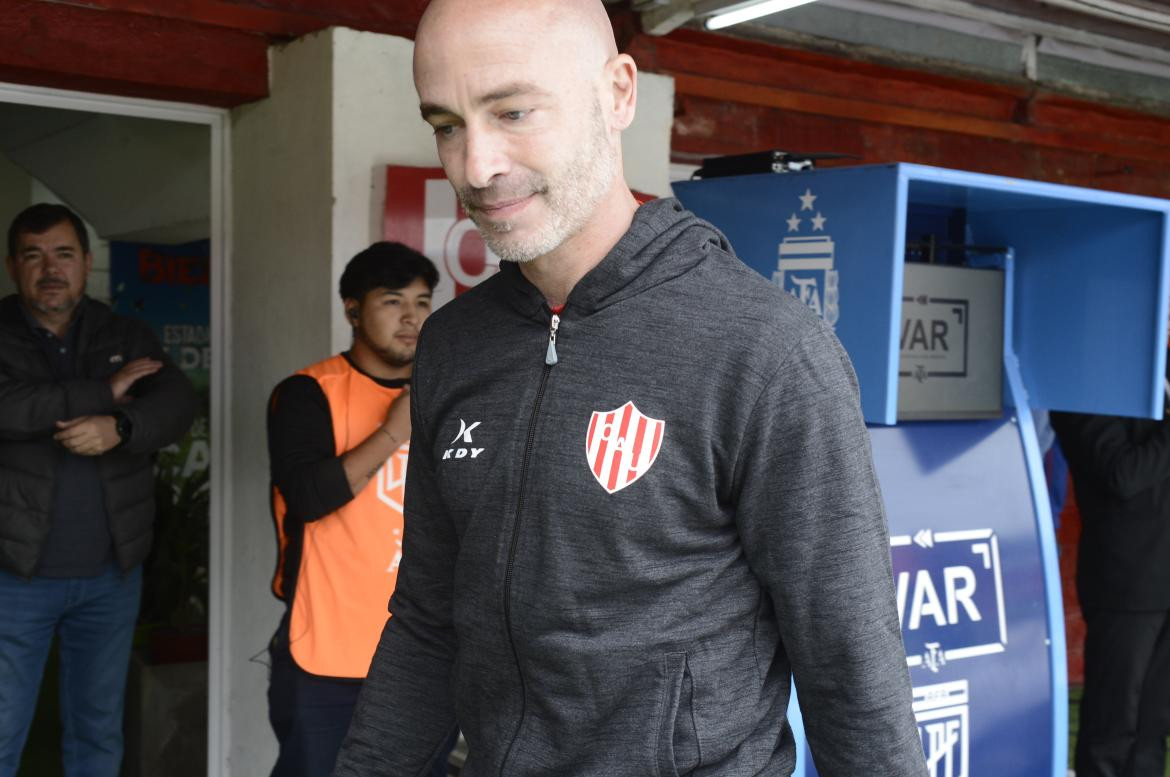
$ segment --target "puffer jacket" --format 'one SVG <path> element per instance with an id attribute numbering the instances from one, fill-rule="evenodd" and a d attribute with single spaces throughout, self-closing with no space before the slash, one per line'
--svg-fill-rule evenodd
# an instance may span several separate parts
<path id="1" fill-rule="evenodd" d="M 157 450 L 179 439 L 189 427 L 198 406 L 192 384 L 169 359 L 148 327 L 143 322 L 113 313 L 107 306 L 86 297 L 79 330 L 77 379 L 56 380 L 41 345 L 25 320 L 18 295 L 0 299 L 0 568 L 25 577 L 33 575 L 49 532 L 54 480 L 63 448 L 53 440 L 56 421 L 122 411 L 132 423 L 131 439 L 97 459 L 116 561 L 123 570 L 141 562 L 149 552 L 155 515 L 153 457 Z M 135 383 L 131 390 L 132 402 L 116 406 L 107 380 L 124 365 L 143 356 L 165 361 L 162 370 Z"/>

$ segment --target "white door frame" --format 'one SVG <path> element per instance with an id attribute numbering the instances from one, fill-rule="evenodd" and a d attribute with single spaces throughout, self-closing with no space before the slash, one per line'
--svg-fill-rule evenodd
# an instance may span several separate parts
<path id="1" fill-rule="evenodd" d="M 211 262 L 210 285 L 211 362 L 210 385 L 210 453 L 209 640 L 208 777 L 226 773 L 230 741 L 230 722 L 226 703 L 230 695 L 229 617 L 226 604 L 231 585 L 231 535 L 226 530 L 226 520 L 231 502 L 230 393 L 230 329 L 231 205 L 230 112 L 223 108 L 54 89 L 0 82 L 0 102 L 198 124 L 210 127 L 210 234 Z"/>

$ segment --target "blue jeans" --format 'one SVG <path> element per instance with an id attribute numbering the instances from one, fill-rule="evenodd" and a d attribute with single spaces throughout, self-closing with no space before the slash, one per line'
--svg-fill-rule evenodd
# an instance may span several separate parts
<path id="1" fill-rule="evenodd" d="M 332 772 L 351 719 L 362 685 L 361 681 L 315 676 L 301 669 L 292 657 L 288 647 L 288 619 L 287 613 L 270 644 L 269 653 L 272 662 L 268 694 L 270 723 L 279 742 L 279 756 L 269 777 L 328 777 Z M 428 772 L 429 777 L 448 777 L 448 757 L 457 742 L 457 731 L 450 738 Z"/>
<path id="2" fill-rule="evenodd" d="M 123 751 L 122 729 L 124 698 L 134 627 L 139 610 L 142 576 L 140 565 L 123 574 L 112 565 L 101 575 L 89 578 L 22 578 L 0 570 L 0 777 L 15 776 L 36 704 L 44 666 L 55 633 L 59 638 L 60 674 L 60 709 L 63 727 L 62 756 L 65 777 L 118 777 Z"/>

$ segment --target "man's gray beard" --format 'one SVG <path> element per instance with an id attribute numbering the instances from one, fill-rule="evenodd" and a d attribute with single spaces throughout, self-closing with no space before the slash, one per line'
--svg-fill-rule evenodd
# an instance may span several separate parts
<path id="1" fill-rule="evenodd" d="M 469 190 L 457 192 L 461 203 L 479 229 L 486 244 L 500 260 L 524 264 L 552 252 L 567 240 L 580 232 L 591 217 L 610 186 L 617 171 L 616 155 L 607 138 L 599 104 L 593 113 L 593 131 L 588 144 L 558 172 L 552 184 L 543 176 L 535 176 L 528 184 L 529 191 L 546 198 L 548 215 L 545 223 L 538 232 L 523 240 L 506 240 L 514 228 L 513 222 L 480 221 Z"/>
<path id="2" fill-rule="evenodd" d="M 44 315 L 59 315 L 63 313 L 72 313 L 81 302 L 87 291 L 87 283 L 83 283 L 81 290 L 76 296 L 67 296 L 58 305 L 48 305 L 42 304 L 32 299 L 26 299 L 26 304 L 31 308 Z"/>

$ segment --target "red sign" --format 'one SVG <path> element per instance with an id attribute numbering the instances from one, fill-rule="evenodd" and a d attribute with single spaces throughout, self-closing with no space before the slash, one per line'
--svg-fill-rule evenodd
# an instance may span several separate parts
<path id="1" fill-rule="evenodd" d="M 454 192 L 442 169 L 396 166 L 387 166 L 385 203 L 383 214 L 383 238 L 405 244 L 421 252 L 434 262 L 440 273 L 440 281 L 434 292 L 434 304 L 436 308 L 486 279 L 498 271 L 500 259 L 486 246 L 476 227 L 459 204 Z M 654 198 L 650 195 L 633 192 L 640 204 Z"/>
<path id="2" fill-rule="evenodd" d="M 459 204 L 452 188 L 441 168 L 427 168 L 387 166 L 383 232 L 384 239 L 401 242 L 421 252 L 434 262 L 440 273 L 440 281 L 435 290 L 434 303 L 436 307 L 457 296 L 497 272 L 500 261 L 485 244 L 477 229 Z"/>

